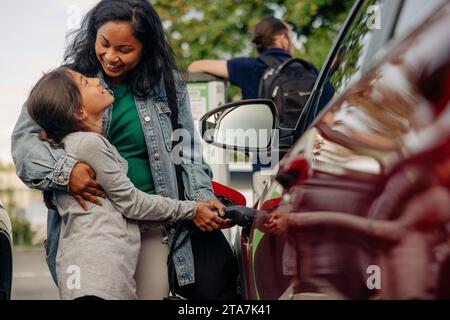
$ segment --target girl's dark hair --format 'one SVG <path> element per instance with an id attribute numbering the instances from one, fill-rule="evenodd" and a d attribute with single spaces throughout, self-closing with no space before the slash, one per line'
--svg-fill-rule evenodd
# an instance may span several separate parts
<path id="1" fill-rule="evenodd" d="M 273 46 L 274 42 L 274 37 L 278 35 L 283 33 L 288 34 L 289 30 L 285 23 L 283 21 L 272 16 L 268 16 L 264 18 L 256 25 L 252 41 L 255 45 L 258 53 L 261 53 L 267 49 Z"/>
<path id="2" fill-rule="evenodd" d="M 127 76 L 127 84 L 134 95 L 141 97 L 147 96 L 162 78 L 163 79 L 169 106 L 173 113 L 177 114 L 177 94 L 175 86 L 174 74 L 177 70 L 173 51 L 169 44 L 163 29 L 162 23 L 160 18 L 148 0 L 101 0 L 84 18 L 80 28 L 72 34 L 73 38 L 66 50 L 64 57 L 64 63 L 68 64 L 71 68 L 87 76 L 96 76 L 97 72 L 102 69 L 95 52 L 95 46 L 97 31 L 104 24 L 111 21 L 123 21 L 130 22 L 134 29 L 134 35 L 143 45 L 142 57 L 139 63 Z"/>
<path id="3" fill-rule="evenodd" d="M 72 132 L 81 131 L 86 129 L 76 117 L 75 115 L 81 111 L 82 103 L 82 98 L 77 85 L 67 68 L 61 67 L 44 75 L 36 84 L 31 91 L 27 103 L 28 112 L 33 120 L 42 128 L 40 135 L 41 140 L 47 141 L 53 148 L 63 148 L 64 146 L 62 141 L 65 136 Z M 53 202 L 53 191 L 44 191 L 44 201 L 47 207 L 52 209 L 56 208 Z"/>
<path id="4" fill-rule="evenodd" d="M 81 131 L 86 129 L 82 123 L 76 118 L 76 114 L 81 111 L 82 103 L 82 98 L 78 86 L 66 67 L 61 67 L 44 75 L 36 84 L 31 91 L 27 103 L 28 112 L 33 120 L 42 128 L 40 138 L 50 143 L 53 148 L 63 148 L 64 146 L 62 141 L 65 136 L 72 132 Z"/>

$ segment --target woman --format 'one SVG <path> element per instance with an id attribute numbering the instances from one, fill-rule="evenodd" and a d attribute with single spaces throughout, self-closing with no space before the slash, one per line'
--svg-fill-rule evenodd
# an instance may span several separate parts
<path id="1" fill-rule="evenodd" d="M 139 220 L 160 221 L 178 221 L 184 219 L 198 221 L 204 219 L 220 223 L 221 219 L 213 213 L 200 209 L 208 204 L 189 201 L 180 201 L 144 193 L 135 188 L 127 176 L 127 163 L 107 139 L 101 136 L 103 113 L 115 99 L 100 83 L 99 78 L 86 78 L 79 73 L 66 68 L 60 68 L 42 77 L 31 91 L 27 104 L 29 114 L 43 129 L 43 138 L 54 148 L 62 148 L 79 160 L 90 164 L 96 173 L 97 180 L 103 187 L 108 196 L 99 206 L 92 203 L 85 212 L 68 192 L 55 191 L 54 198 L 58 211 L 63 221 L 57 257 L 57 278 L 61 299 L 97 298 L 106 299 L 136 299 L 136 287 L 134 278 L 140 246 Z M 78 269 L 79 282 L 78 286 L 70 284 L 72 266 Z M 51 199 L 46 197 L 46 201 L 50 207 Z"/>
<path id="2" fill-rule="evenodd" d="M 223 210 L 222 204 L 216 200 L 212 190 L 209 167 L 201 161 L 190 161 L 202 158 L 201 143 L 195 131 L 186 90 L 178 75 L 172 51 L 166 40 L 160 19 L 150 3 L 144 0 L 102 0 L 86 15 L 80 29 L 75 34 L 65 54 L 65 62 L 72 69 L 88 77 L 98 76 L 105 86 L 110 85 L 116 97 L 113 108 L 106 110 L 103 117 L 103 133 L 129 163 L 128 178 L 142 191 L 178 199 L 178 191 L 176 170 L 171 158 L 172 143 L 171 138 L 173 124 L 188 132 L 191 142 L 183 152 L 183 161 L 180 166 L 185 195 L 187 199 L 211 203 L 209 207 L 200 210 L 218 209 Z M 57 190 L 70 191 L 83 207 L 87 207 L 84 199 L 99 205 L 97 197 L 104 194 L 95 178 L 95 173 L 89 165 L 82 162 L 60 149 L 54 150 L 46 143 L 40 142 L 38 135 L 41 128 L 29 118 L 25 105 L 12 135 L 12 153 L 18 175 L 28 186 L 42 190 Z M 166 238 L 171 242 L 176 232 L 172 225 L 147 226 L 141 234 L 141 250 L 136 275 L 138 297 L 148 299 L 160 299 L 168 294 L 167 267 L 167 256 L 169 249 Z M 190 241 L 186 241 L 173 255 L 173 261 L 179 286 L 195 283 L 195 271 Z M 59 213 L 50 210 L 48 216 L 47 261 L 55 280 L 55 258 L 61 224 Z M 218 224 L 201 221 L 195 224 L 203 231 L 216 229 Z M 184 230 L 181 238 L 189 231 Z"/>

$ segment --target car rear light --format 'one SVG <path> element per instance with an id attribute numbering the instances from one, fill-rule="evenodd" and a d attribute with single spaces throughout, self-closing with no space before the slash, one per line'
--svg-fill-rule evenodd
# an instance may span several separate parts
<path id="1" fill-rule="evenodd" d="M 303 155 L 299 155 L 293 159 L 288 161 L 288 163 L 282 166 L 279 171 L 277 175 L 276 179 L 284 188 L 288 189 L 300 183 L 305 180 L 308 176 L 309 170 L 309 162 L 305 159 Z"/>

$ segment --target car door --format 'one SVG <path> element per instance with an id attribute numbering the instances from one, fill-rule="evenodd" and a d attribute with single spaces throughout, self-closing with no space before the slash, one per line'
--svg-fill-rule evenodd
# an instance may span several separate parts
<path id="1" fill-rule="evenodd" d="M 352 54 L 355 50 L 360 53 L 360 42 L 348 37 L 354 43 L 342 44 L 344 54 L 331 78 L 338 91 L 337 96 L 281 162 L 278 180 L 284 182 L 285 201 L 293 217 L 282 248 L 272 245 L 281 237 L 264 234 L 267 243 L 263 251 L 282 251 L 281 261 L 271 261 L 272 265 L 281 265 L 284 275 L 290 277 L 290 285 L 301 283 L 301 287 L 291 288 L 292 296 L 299 299 L 316 298 L 333 298 L 367 299 L 376 296 L 379 288 L 367 285 L 371 268 L 379 266 L 379 254 L 389 246 L 381 236 L 376 239 L 333 222 L 327 213 L 389 221 L 407 215 L 415 208 L 425 217 L 412 227 L 434 235 L 442 226 L 428 223 L 428 214 L 446 216 L 450 207 L 449 171 L 450 155 L 449 105 L 450 65 L 450 6 L 447 2 L 413 32 L 393 47 L 385 57 L 355 80 L 351 71 L 360 70 L 359 59 Z M 387 284 L 393 287 L 403 285 L 398 291 L 388 289 L 383 292 L 395 298 L 415 299 L 429 297 L 425 284 L 428 279 L 438 279 L 449 272 L 435 267 L 439 259 L 430 248 L 430 255 L 422 256 L 419 246 L 411 246 L 409 255 L 404 255 L 402 260 L 396 260 L 397 255 L 389 251 L 382 277 L 393 280 Z M 437 289 L 444 281 L 436 281 L 433 290 L 449 294 L 447 289 Z M 355 31 L 354 36 L 361 40 L 368 36 Z M 312 223 L 323 216 L 321 223 Z M 267 288 L 256 283 L 256 288 Z M 261 271 L 255 266 L 255 275 Z M 307 220 L 297 220 L 300 216 Z"/>

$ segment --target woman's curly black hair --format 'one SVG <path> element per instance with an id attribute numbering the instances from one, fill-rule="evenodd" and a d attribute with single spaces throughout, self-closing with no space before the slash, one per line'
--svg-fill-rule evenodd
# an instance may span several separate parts
<path id="1" fill-rule="evenodd" d="M 173 51 L 164 32 L 161 20 L 152 5 L 147 0 L 102 0 L 91 10 L 87 13 L 83 20 L 80 28 L 71 34 L 71 41 L 64 54 L 64 63 L 69 67 L 87 76 L 95 76 L 102 67 L 96 56 L 95 46 L 97 31 L 101 26 L 110 21 L 126 21 L 131 23 L 134 29 L 134 35 L 143 45 L 142 57 L 139 63 L 127 76 L 127 84 L 134 95 L 141 97 L 147 96 L 162 78 L 164 81 L 164 85 L 169 106 L 173 114 L 177 114 L 177 91 L 175 85 L 174 74 L 178 72 Z"/>

